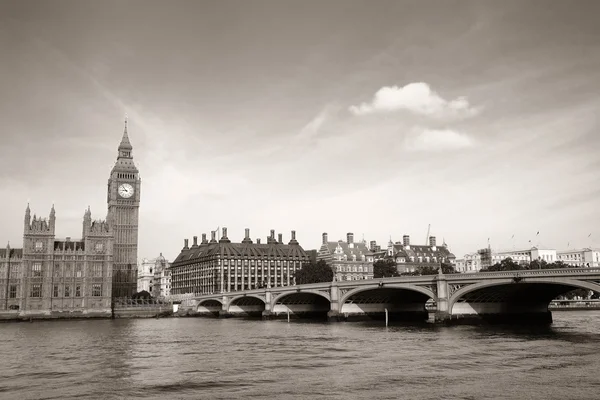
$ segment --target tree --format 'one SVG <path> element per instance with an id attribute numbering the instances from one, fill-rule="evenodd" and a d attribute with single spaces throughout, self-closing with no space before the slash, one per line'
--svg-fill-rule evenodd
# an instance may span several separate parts
<path id="1" fill-rule="evenodd" d="M 391 258 L 387 258 L 385 259 L 381 259 L 376 261 L 373 265 L 373 272 L 374 278 L 381 278 L 401 276 L 400 275 L 397 268 L 397 263 Z"/>
<path id="2" fill-rule="evenodd" d="M 326 261 L 321 260 L 316 263 L 312 263 L 306 264 L 299 270 L 294 275 L 296 284 L 304 284 L 325 282 L 329 282 L 333 281 L 334 274 L 332 268 L 328 265 Z"/>
<path id="3" fill-rule="evenodd" d="M 508 257 L 493 265 L 487 268 L 484 268 L 480 271 L 484 272 L 499 271 L 509 271 L 522 270 L 525 268 L 519 264 L 515 262 L 509 257 Z"/>
<path id="4" fill-rule="evenodd" d="M 132 299 L 149 299 L 152 297 L 150 293 L 147 291 L 143 290 L 132 295 Z"/>

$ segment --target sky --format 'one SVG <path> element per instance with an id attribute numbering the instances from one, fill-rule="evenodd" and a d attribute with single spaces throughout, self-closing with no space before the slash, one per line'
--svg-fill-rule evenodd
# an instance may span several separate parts
<path id="1" fill-rule="evenodd" d="M 252 238 L 265 240 L 272 228 L 288 242 L 293 229 L 305 250 L 319 248 L 323 231 L 333 240 L 344 239 L 349 231 L 358 239 L 375 240 L 383 247 L 407 234 L 414 244 L 424 244 L 428 231 L 459 257 L 488 245 L 497 250 L 538 246 L 559 249 L 600 246 L 600 23 L 600 1 L 350 1 L 152 1 L 0 1 L 0 245 L 22 246 L 24 211 L 29 201 L 33 213 L 47 217 L 53 203 L 56 209 L 57 237 L 80 237 L 84 211 L 90 205 L 93 219 L 105 219 L 107 180 L 115 162 L 126 113 L 134 159 L 142 179 L 138 258 L 176 257 L 186 239 L 226 226 L 230 240 L 240 241 L 248 227 Z"/>

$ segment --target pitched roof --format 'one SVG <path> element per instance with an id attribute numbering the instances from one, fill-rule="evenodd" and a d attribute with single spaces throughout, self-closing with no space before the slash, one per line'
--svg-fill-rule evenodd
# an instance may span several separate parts
<path id="1" fill-rule="evenodd" d="M 21 248 L 8 248 L 10 249 L 4 248 L 0 248 L 0 259 L 6 258 L 7 252 L 8 249 L 9 258 L 22 258 L 23 253 L 23 249 Z"/>
<path id="2" fill-rule="evenodd" d="M 363 255 L 374 255 L 368 248 L 365 243 L 359 242 L 355 242 L 350 244 L 341 240 L 336 242 L 328 242 L 323 244 L 319 252 L 320 253 L 326 252 L 331 255 L 338 254 L 342 254 L 346 256 L 350 261 L 354 254 L 357 258 Z M 336 253 L 339 247 L 341 253 Z"/>
<path id="3" fill-rule="evenodd" d="M 433 249 L 434 246 L 424 245 L 409 245 L 410 249 L 405 249 L 404 245 L 400 244 L 393 244 L 394 254 L 395 257 L 420 257 L 418 256 L 427 257 L 434 257 L 438 258 L 442 257 L 449 258 L 455 258 L 454 254 L 449 251 L 446 246 L 435 246 L 435 252 Z"/>
<path id="4" fill-rule="evenodd" d="M 216 243 L 201 244 L 187 249 L 185 247 L 171 264 L 174 266 L 190 262 L 203 257 L 214 257 L 219 256 L 222 258 L 233 258 L 252 257 L 256 258 L 275 257 L 286 257 L 309 258 L 306 252 L 299 244 L 286 244 L 272 243 L 266 244 L 244 243 L 220 242 Z"/>

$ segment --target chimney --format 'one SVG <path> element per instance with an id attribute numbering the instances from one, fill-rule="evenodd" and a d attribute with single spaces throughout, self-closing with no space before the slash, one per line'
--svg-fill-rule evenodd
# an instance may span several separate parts
<path id="1" fill-rule="evenodd" d="M 193 236 L 193 246 L 198 246 L 197 240 L 197 236 Z"/>
<path id="2" fill-rule="evenodd" d="M 211 241 L 209 242 L 214 243 L 216 242 L 216 231 L 211 231 Z"/>
<path id="3" fill-rule="evenodd" d="M 408 235 L 404 235 L 403 238 L 403 244 L 405 247 L 409 247 L 410 245 L 410 236 Z"/>
<path id="4" fill-rule="evenodd" d="M 261 239 L 259 238 L 256 239 L 256 244 L 261 244 Z"/>
<path id="5" fill-rule="evenodd" d="M 227 238 L 227 229 L 228 228 L 224 227 L 222 229 L 222 236 L 223 238 Z"/>
<path id="6" fill-rule="evenodd" d="M 376 246 L 376 241 L 372 241 L 374 240 L 370 241 L 370 245 L 369 246 L 371 251 L 375 250 Z"/>
<path id="7" fill-rule="evenodd" d="M 278 235 L 278 242 L 279 244 L 283 244 L 282 238 L 282 234 L 280 232 Z"/>
<path id="8" fill-rule="evenodd" d="M 201 244 L 206 244 L 207 242 L 206 235 L 204 232 L 202 235 L 202 240 Z"/>
<path id="9" fill-rule="evenodd" d="M 270 238 L 274 239 L 275 237 L 275 230 L 271 230 L 270 233 Z"/>
<path id="10" fill-rule="evenodd" d="M 251 238 L 250 237 L 250 232 L 249 228 L 246 228 L 245 231 L 245 236 L 241 243 L 247 244 L 251 244 L 252 242 Z"/>
<path id="11" fill-rule="evenodd" d="M 188 247 L 188 239 L 186 239 L 188 238 L 184 239 L 184 249 L 187 249 Z"/>
<path id="12" fill-rule="evenodd" d="M 66 237 L 65 240 L 67 242 L 69 242 L 71 239 L 71 237 Z"/>
<path id="13" fill-rule="evenodd" d="M 436 245 L 436 237 L 434 236 L 430 236 L 429 239 L 429 245 L 433 247 L 437 246 Z"/>
<path id="14" fill-rule="evenodd" d="M 327 244 L 328 240 L 328 236 L 327 233 L 323 233 L 322 236 L 322 242 L 323 244 Z"/>
<path id="15" fill-rule="evenodd" d="M 291 233 L 291 239 L 289 243 L 290 245 L 294 244 L 298 244 L 297 240 L 296 239 L 296 234 L 295 230 L 292 230 Z"/>
<path id="16" fill-rule="evenodd" d="M 347 242 L 348 244 L 352 244 L 353 242 L 353 233 L 347 233 Z"/>

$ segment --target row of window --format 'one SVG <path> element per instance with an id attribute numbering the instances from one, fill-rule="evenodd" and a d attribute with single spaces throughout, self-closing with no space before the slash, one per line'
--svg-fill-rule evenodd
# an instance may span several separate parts
<path id="1" fill-rule="evenodd" d="M 74 292 L 71 285 L 64 285 L 64 297 L 81 297 L 82 294 L 81 285 L 76 285 Z M 42 284 L 32 284 L 30 287 L 30 292 L 29 297 L 38 298 L 42 297 Z M 92 284 L 92 296 L 98 297 L 102 295 L 102 284 Z M 17 285 L 9 285 L 9 298 L 17 298 Z M 59 290 L 60 286 L 58 285 L 54 285 L 53 290 L 53 297 L 59 297 L 61 291 Z"/>
<path id="2" fill-rule="evenodd" d="M 373 267 L 367 266 L 366 265 L 363 269 L 363 266 L 338 266 L 336 271 L 343 272 L 372 272 Z"/>

